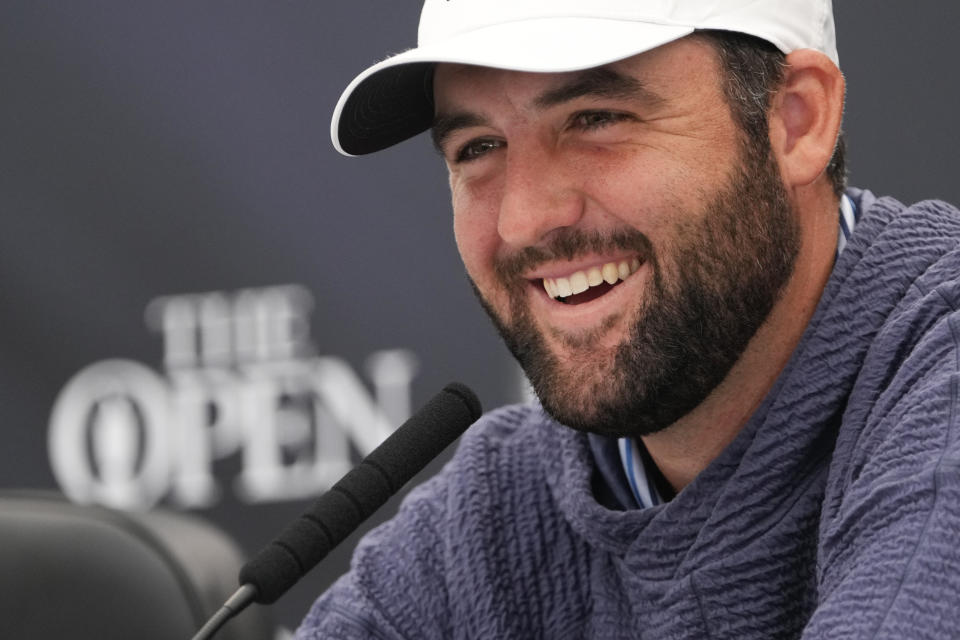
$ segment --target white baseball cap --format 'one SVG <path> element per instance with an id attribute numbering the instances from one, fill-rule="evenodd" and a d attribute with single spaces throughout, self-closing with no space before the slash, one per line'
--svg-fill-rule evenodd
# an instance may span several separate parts
<path id="1" fill-rule="evenodd" d="M 766 40 L 786 54 L 798 49 L 812 49 L 822 52 L 838 65 L 835 31 L 831 0 L 425 0 L 419 24 L 418 46 L 373 65 L 354 79 L 339 99 L 331 123 L 332 144 L 344 155 L 361 155 L 383 149 L 429 129 L 433 119 L 432 75 L 435 62 L 458 63 L 529 72 L 565 72 L 587 69 L 631 57 L 703 29 L 740 32 Z"/>

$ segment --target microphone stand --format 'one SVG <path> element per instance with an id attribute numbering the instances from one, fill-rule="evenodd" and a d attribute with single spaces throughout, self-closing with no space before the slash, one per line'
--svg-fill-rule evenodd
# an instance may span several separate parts
<path id="1" fill-rule="evenodd" d="M 244 584 L 228 599 L 214 615 L 210 617 L 200 630 L 190 640 L 208 640 L 229 620 L 238 614 L 256 600 L 257 588 L 251 584 Z"/>
<path id="2" fill-rule="evenodd" d="M 312 506 L 242 568 L 240 574 L 240 587 L 191 639 L 207 640 L 230 619 L 254 602 L 269 604 L 276 600 L 432 460 L 461 435 L 482 413 L 481 405 L 474 392 L 464 385 L 453 382 L 445 387 L 327 492 L 315 501 Z"/>

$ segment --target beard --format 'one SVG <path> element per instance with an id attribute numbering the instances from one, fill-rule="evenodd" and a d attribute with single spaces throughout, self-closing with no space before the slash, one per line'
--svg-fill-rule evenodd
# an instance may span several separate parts
<path id="1" fill-rule="evenodd" d="M 507 345 L 524 370 L 544 409 L 557 421 L 578 430 L 616 437 L 637 437 L 663 430 L 698 406 L 727 375 L 774 306 L 793 271 L 800 244 L 799 227 L 768 144 L 743 145 L 739 160 L 725 183 L 715 194 L 703 194 L 704 209 L 696 217 L 677 210 L 672 245 L 657 252 L 645 234 L 631 228 L 604 235 L 565 228 L 555 230 L 548 242 L 498 260 L 494 267 L 498 282 L 510 295 L 509 315 L 498 313 L 474 285 L 474 290 Z M 550 259 L 572 259 L 587 252 L 605 253 L 623 250 L 634 252 L 649 266 L 650 277 L 642 301 L 630 313 L 626 337 L 612 349 L 600 347 L 600 337 L 612 327 L 615 317 L 591 332 L 576 334 L 550 334 L 566 348 L 566 354 L 554 353 L 533 320 L 525 298 L 529 284 L 520 274 Z"/>

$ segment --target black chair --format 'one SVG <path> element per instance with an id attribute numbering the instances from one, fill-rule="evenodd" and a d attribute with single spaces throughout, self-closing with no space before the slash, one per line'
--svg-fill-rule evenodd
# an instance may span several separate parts
<path id="1" fill-rule="evenodd" d="M 72 504 L 57 495 L 33 492 L 0 492 L 0 637 L 5 639 L 68 640 L 188 640 L 237 588 L 237 572 L 244 559 L 235 544 L 222 532 L 204 520 L 164 509 L 139 514 Z M 275 634 L 266 609 L 254 605 L 226 625 L 216 636 L 217 640 L 272 640 Z"/>

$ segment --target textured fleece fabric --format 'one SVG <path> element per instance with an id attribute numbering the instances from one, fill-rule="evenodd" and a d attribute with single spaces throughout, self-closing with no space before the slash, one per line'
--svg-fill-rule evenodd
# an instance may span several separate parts
<path id="1" fill-rule="evenodd" d="M 356 550 L 352 570 L 317 601 L 298 631 L 298 639 L 595 638 L 703 639 L 708 638 L 960 638 L 960 442 L 958 438 L 958 368 L 960 328 L 960 213 L 941 202 L 925 202 L 910 207 L 860 191 L 851 193 L 864 214 L 849 245 L 839 259 L 810 326 L 774 387 L 735 441 L 671 502 L 645 510 L 610 511 L 597 502 L 593 489 L 595 468 L 586 437 L 552 421 L 536 406 L 509 406 L 483 417 L 468 433 L 445 470 L 409 495 L 396 518 L 370 533 Z"/>

